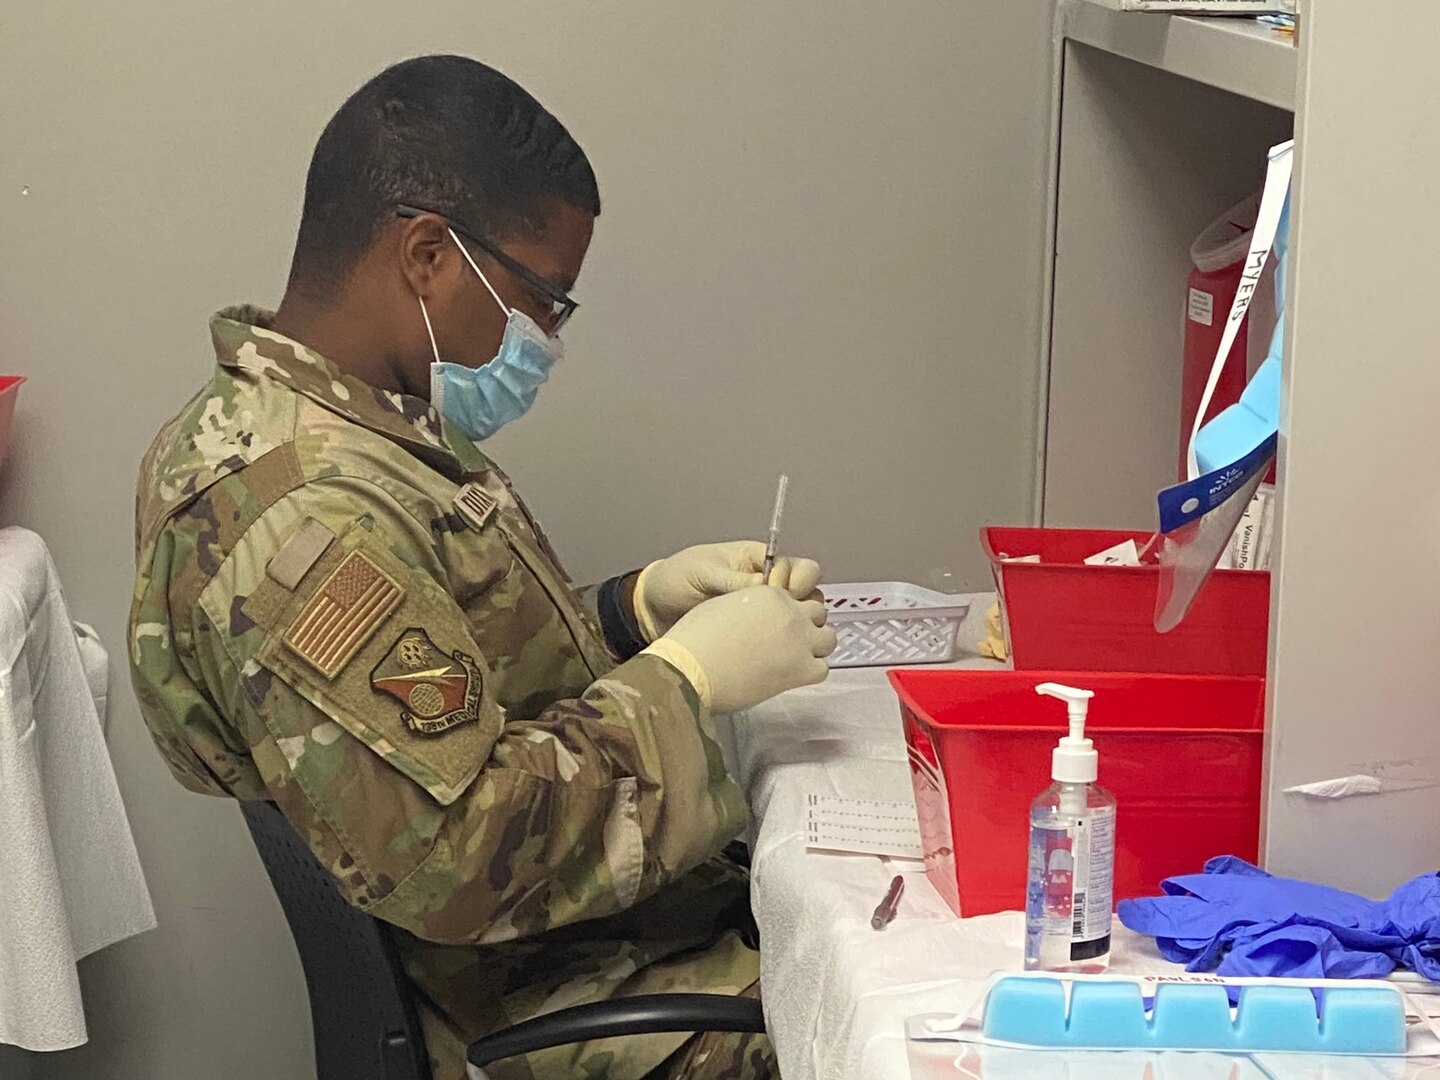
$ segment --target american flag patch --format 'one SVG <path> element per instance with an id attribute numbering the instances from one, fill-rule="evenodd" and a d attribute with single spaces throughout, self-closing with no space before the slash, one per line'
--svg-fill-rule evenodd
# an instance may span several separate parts
<path id="1" fill-rule="evenodd" d="M 306 604 L 285 633 L 284 640 L 291 649 L 330 680 L 337 675 L 396 606 L 405 590 L 361 551 L 348 554 Z"/>

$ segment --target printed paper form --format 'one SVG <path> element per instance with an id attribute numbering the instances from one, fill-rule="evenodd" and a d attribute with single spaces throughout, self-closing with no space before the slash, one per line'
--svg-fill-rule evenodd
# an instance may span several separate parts
<path id="1" fill-rule="evenodd" d="M 923 856 L 914 803 L 845 798 L 838 796 L 810 794 L 807 798 L 807 818 L 806 841 L 809 849 L 881 855 L 920 860 Z"/>

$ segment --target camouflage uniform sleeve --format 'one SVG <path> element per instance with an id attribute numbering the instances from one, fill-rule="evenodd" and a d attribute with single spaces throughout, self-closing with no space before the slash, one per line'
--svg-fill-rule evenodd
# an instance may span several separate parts
<path id="1" fill-rule="evenodd" d="M 505 717 L 492 692 L 490 670 L 452 596 L 426 530 L 379 489 L 357 490 L 358 482 L 337 479 L 308 484 L 278 501 L 248 528 L 200 595 L 194 634 L 196 657 L 210 691 L 240 726 L 268 791 L 334 875 L 351 902 L 425 939 L 445 943 L 500 941 L 623 910 L 711 856 L 743 826 L 745 810 L 692 687 L 675 669 L 651 654 L 634 657 L 588 687 L 579 699 L 558 701 L 531 717 Z"/>

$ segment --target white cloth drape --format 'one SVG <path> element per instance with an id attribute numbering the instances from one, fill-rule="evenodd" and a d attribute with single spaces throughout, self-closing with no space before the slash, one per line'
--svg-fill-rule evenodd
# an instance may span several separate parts
<path id="1" fill-rule="evenodd" d="M 154 915 L 104 739 L 102 722 L 108 660 L 95 632 L 73 625 L 49 553 L 40 537 L 21 528 L 0 529 L 0 1042 L 44 1052 L 81 1045 L 87 1039 L 76 962 L 92 952 L 155 926 Z"/>

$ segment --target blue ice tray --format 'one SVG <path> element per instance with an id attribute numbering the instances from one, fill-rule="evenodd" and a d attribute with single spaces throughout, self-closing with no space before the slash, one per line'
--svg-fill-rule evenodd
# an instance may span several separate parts
<path id="1" fill-rule="evenodd" d="M 1406 1052 L 1406 1022 L 1404 998 L 1388 986 L 1318 988 L 1289 985 L 1240 985 L 1237 1006 L 1232 1013 L 1230 991 L 1222 984 L 1163 983 L 1156 988 L 1153 1008 L 1147 1013 L 1140 986 L 1132 980 L 1072 981 L 1067 1005 L 1066 985 L 1057 978 L 1000 978 L 989 991 L 984 1007 L 983 1032 L 988 1039 L 1025 1046 L 1083 1049 L 1168 1049 L 1237 1052 L 1287 1051 L 1332 1054 L 1394 1055 Z"/>

